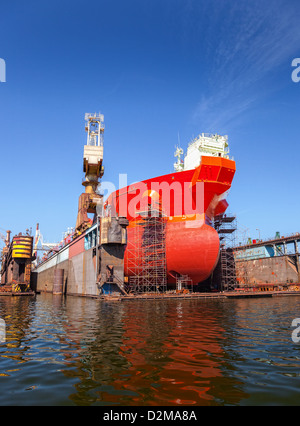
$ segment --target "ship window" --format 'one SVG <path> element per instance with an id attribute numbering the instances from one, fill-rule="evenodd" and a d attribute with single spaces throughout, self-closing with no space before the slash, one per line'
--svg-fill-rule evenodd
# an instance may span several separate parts
<path id="1" fill-rule="evenodd" d="M 94 230 L 89 232 L 85 237 L 85 243 L 84 241 L 85 250 L 88 250 L 96 246 L 97 238 L 97 231 L 95 228 Z"/>

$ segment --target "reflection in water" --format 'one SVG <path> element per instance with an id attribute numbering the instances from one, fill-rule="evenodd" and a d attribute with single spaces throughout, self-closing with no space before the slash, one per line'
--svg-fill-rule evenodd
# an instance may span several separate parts
<path id="1" fill-rule="evenodd" d="M 151 406 L 164 405 L 174 406 L 260 404 L 296 404 L 299 386 L 300 346 L 292 342 L 290 325 L 293 318 L 299 317 L 300 301 L 299 297 L 243 300 L 177 300 L 108 302 L 84 298 L 55 296 L 42 294 L 32 298 L 0 297 L 0 317 L 6 321 L 6 342 L 0 345 L 0 404 L 27 405 L 140 405 Z"/>

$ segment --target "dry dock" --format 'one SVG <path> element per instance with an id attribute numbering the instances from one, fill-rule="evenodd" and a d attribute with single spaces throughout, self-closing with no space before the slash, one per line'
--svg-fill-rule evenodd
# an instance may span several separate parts
<path id="1" fill-rule="evenodd" d="M 150 294 L 128 295 L 115 295 L 111 294 L 98 296 L 97 298 L 109 301 L 150 300 L 162 300 L 183 299 L 188 300 L 199 299 L 233 299 L 256 298 L 267 298 L 283 296 L 300 296 L 300 291 L 233 291 L 228 292 L 186 293 L 179 294 L 173 293 Z"/>

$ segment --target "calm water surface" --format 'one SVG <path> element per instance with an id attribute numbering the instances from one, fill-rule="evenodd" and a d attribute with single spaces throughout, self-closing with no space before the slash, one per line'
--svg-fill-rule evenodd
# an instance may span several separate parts
<path id="1" fill-rule="evenodd" d="M 266 299 L 141 301 L 108 302 L 74 297 L 64 297 L 42 294 L 35 297 L 14 298 L 0 297 L 0 317 L 6 322 L 6 341 L 0 344 L 0 405 L 75 405 L 134 406 L 257 405 L 300 405 L 300 343 L 292 343 L 292 319 L 300 317 L 300 297 L 282 297 Z"/>

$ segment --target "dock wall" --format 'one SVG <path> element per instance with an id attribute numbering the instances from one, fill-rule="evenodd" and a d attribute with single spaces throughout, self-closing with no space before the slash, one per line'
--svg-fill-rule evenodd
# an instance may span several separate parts
<path id="1" fill-rule="evenodd" d="M 96 282 L 96 256 L 95 249 L 91 248 L 75 255 L 69 259 L 65 259 L 61 252 L 58 256 L 57 254 L 44 265 L 36 269 L 36 291 L 41 292 L 53 292 L 54 274 L 56 269 L 64 269 L 64 274 L 63 293 L 71 295 L 88 296 L 94 296 L 99 294 Z"/>
<path id="2" fill-rule="evenodd" d="M 238 286 L 242 286 L 246 285 L 251 286 L 255 286 L 265 284 L 278 285 L 282 285 L 295 283 L 299 283 L 299 274 L 296 256 L 287 256 L 279 256 L 246 260 L 236 260 L 236 277 Z"/>

